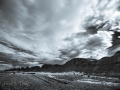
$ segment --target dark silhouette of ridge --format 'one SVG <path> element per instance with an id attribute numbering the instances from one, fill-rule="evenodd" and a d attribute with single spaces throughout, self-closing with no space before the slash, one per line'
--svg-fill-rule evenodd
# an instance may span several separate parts
<path id="1" fill-rule="evenodd" d="M 48 72 L 67 72 L 72 71 L 81 72 L 90 73 L 103 74 L 101 73 L 108 74 L 112 74 L 116 75 L 120 74 L 120 51 L 116 52 L 113 56 L 109 57 L 104 57 L 99 60 L 92 59 L 86 58 L 75 58 L 67 62 L 63 65 L 59 65 L 55 64 L 56 65 L 44 64 L 42 67 L 36 66 L 29 68 L 24 68 L 10 69 L 6 71 L 12 70 L 13 71 L 33 71 Z"/>
<path id="2" fill-rule="evenodd" d="M 120 55 L 120 51 L 117 51 L 114 55 L 114 56 L 119 55 Z"/>

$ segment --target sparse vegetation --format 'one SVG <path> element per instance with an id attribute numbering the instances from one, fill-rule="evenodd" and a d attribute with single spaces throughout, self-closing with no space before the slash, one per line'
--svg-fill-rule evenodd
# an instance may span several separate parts
<path id="1" fill-rule="evenodd" d="M 5 74 L 1 74 L 0 77 L 0 90 L 116 90 L 120 88 L 119 86 L 114 86 L 114 85 L 112 86 L 111 84 L 111 86 L 103 84 L 95 84 L 82 82 L 78 82 L 77 80 L 88 79 L 90 78 L 86 75 L 81 75 L 81 73 L 74 72 L 64 73 L 37 73 L 31 74 L 34 72 L 30 73 L 30 72 L 28 73 L 18 73 L 12 74 L 14 73 Z M 105 78 L 104 80 L 106 80 Z"/>

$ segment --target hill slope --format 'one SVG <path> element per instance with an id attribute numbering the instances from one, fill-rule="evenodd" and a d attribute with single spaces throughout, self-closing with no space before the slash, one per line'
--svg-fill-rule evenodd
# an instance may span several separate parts
<path id="1" fill-rule="evenodd" d="M 120 74 L 120 51 L 116 52 L 113 56 L 109 57 L 105 57 L 99 60 L 97 60 L 93 59 L 93 60 L 86 58 L 75 58 L 67 62 L 63 65 L 55 65 L 45 64 L 40 68 L 39 66 L 28 68 L 22 68 L 18 70 L 21 71 L 34 71 L 49 72 L 65 72 L 74 71 L 78 72 L 93 73 L 98 73 L 113 74 Z M 11 69 L 9 69 L 14 71 L 15 70 L 17 71 L 17 69 Z"/>
<path id="2" fill-rule="evenodd" d="M 116 52 L 112 57 L 105 57 L 99 60 L 93 60 L 82 58 L 75 58 L 67 62 L 63 65 L 46 65 L 48 64 L 43 65 L 43 68 L 42 66 L 41 71 L 57 72 L 62 72 L 75 71 L 79 72 L 94 73 L 108 73 L 106 74 L 110 73 L 119 74 L 120 72 L 120 51 Z"/>

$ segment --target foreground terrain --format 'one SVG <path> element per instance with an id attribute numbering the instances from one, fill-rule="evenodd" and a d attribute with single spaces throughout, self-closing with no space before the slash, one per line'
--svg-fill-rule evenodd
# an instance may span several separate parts
<path id="1" fill-rule="evenodd" d="M 105 77 L 93 76 L 82 75 L 74 73 L 70 74 L 72 73 L 39 73 L 35 72 L 29 73 L 26 72 L 22 73 L 1 73 L 0 76 L 0 90 L 118 90 L 120 89 L 119 84 L 120 86 L 120 80 L 117 78 L 110 78 Z"/>

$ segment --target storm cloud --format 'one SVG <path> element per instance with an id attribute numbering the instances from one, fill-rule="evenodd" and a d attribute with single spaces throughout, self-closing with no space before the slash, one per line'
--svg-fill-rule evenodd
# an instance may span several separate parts
<path id="1" fill-rule="evenodd" d="M 120 2 L 119 0 L 91 0 L 93 1 L 87 0 L 82 1 L 80 0 L 51 0 L 53 1 L 45 0 L 0 0 L 0 53 L 2 53 L 11 59 L 4 60 L 0 59 L 0 67 L 4 66 L 4 67 L 8 65 L 9 67 L 37 65 L 40 65 L 45 63 L 50 64 L 62 64 L 71 59 L 77 57 L 90 58 L 94 58 L 98 59 L 108 55 L 108 50 L 110 51 L 114 51 L 113 53 L 118 50 L 118 44 L 120 44 L 118 41 L 119 38 L 115 38 L 116 34 L 120 28 L 119 26 L 120 16 L 119 18 L 120 12 L 119 8 L 120 6 L 118 2 Z M 109 49 L 112 48 L 114 49 Z"/>

